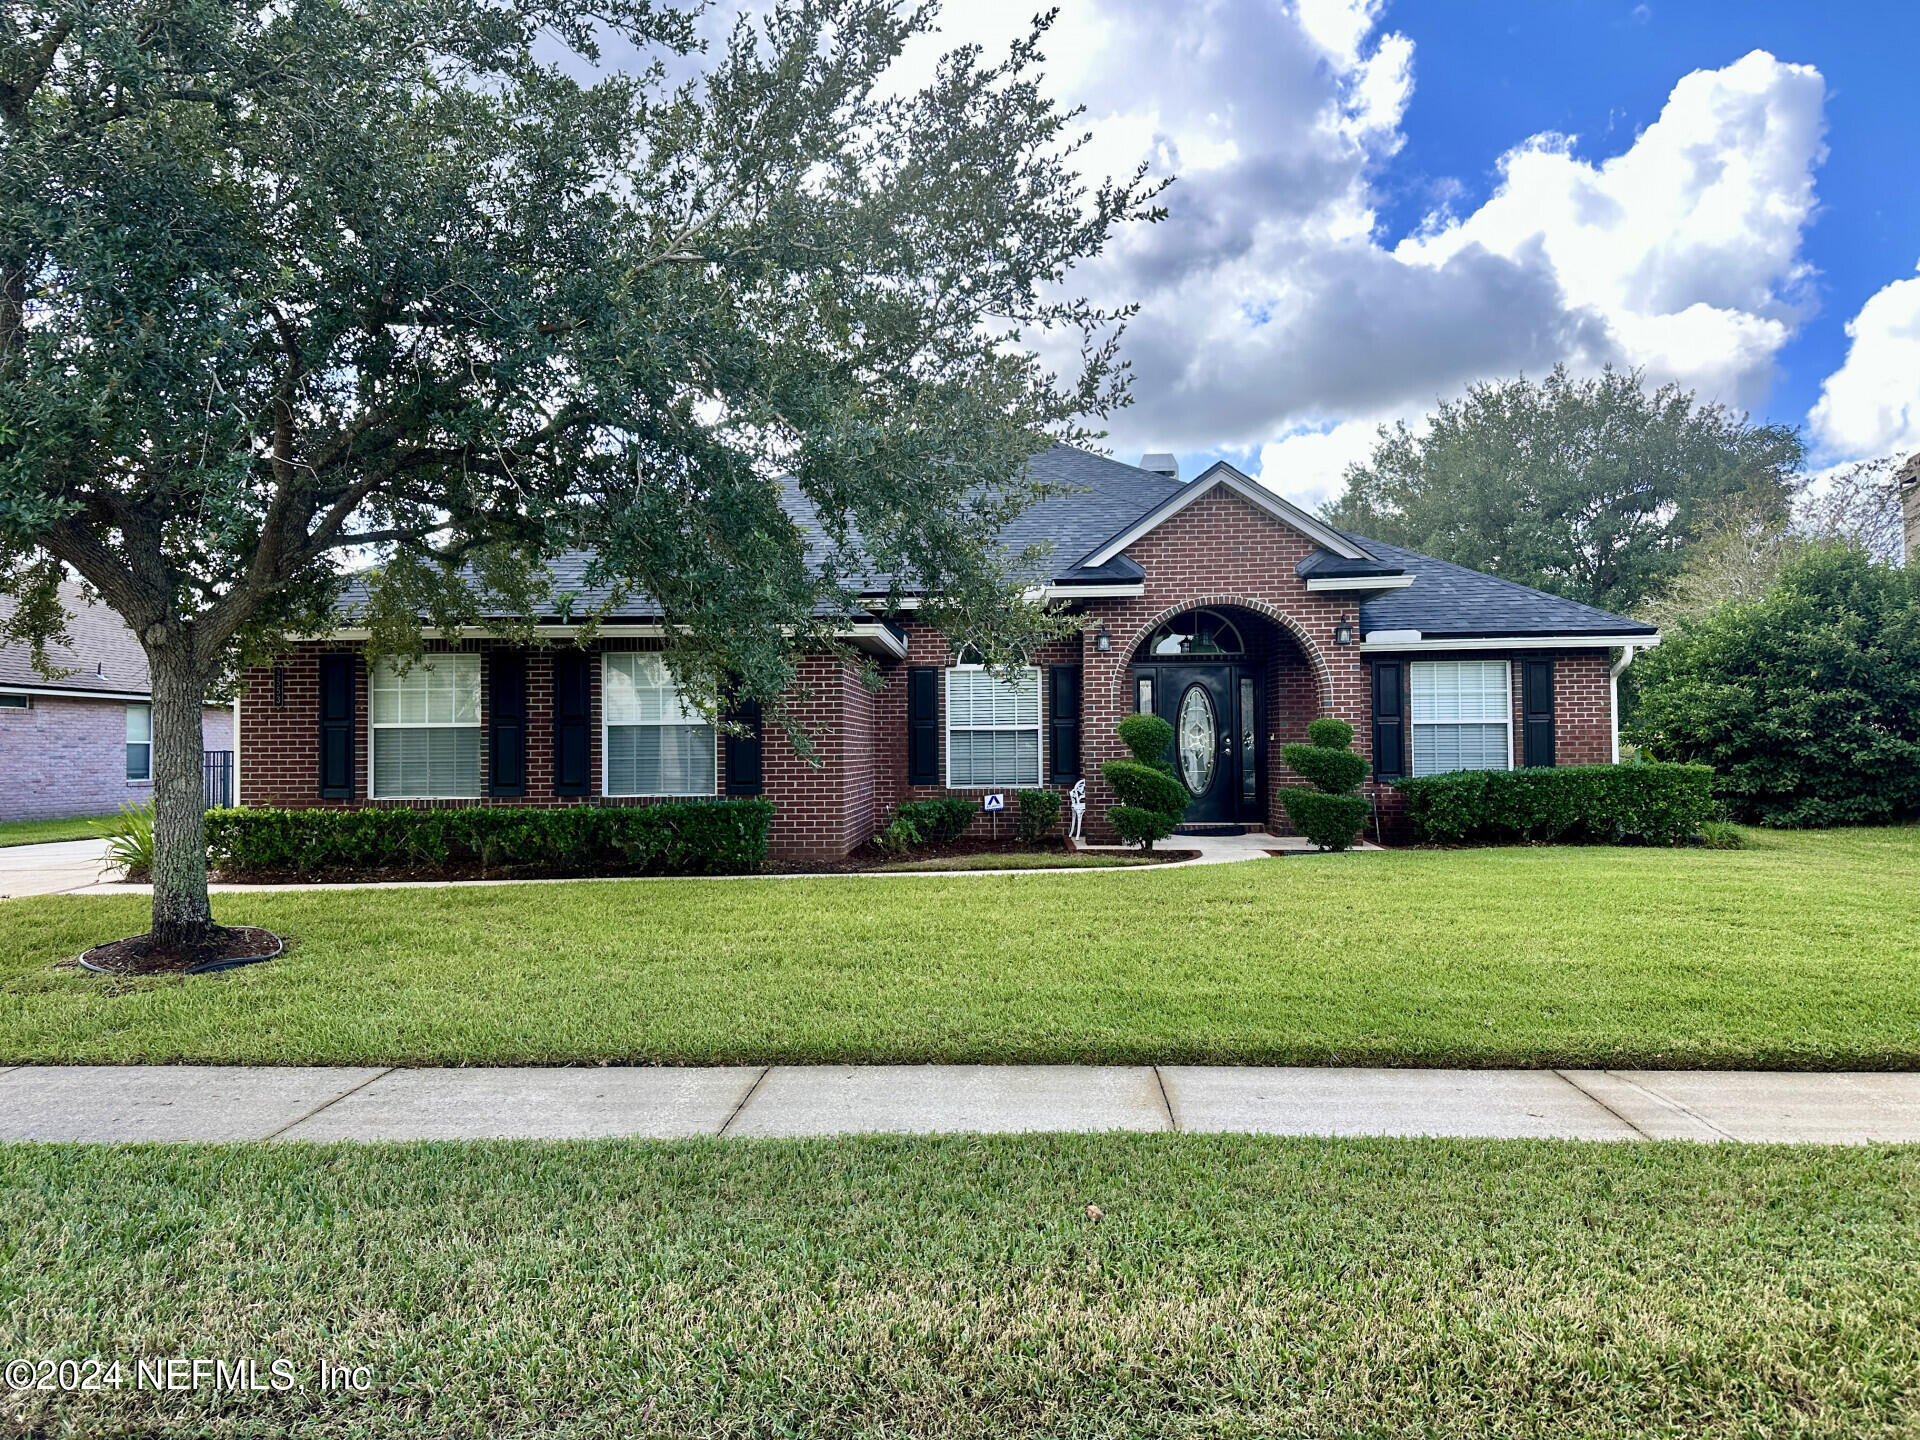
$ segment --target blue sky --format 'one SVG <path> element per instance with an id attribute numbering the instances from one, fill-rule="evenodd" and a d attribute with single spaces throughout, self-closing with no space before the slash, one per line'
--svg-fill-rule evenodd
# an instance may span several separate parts
<path id="1" fill-rule="evenodd" d="M 1100 301 L 1141 305 L 1125 341 L 1137 403 L 1108 422 L 1116 455 L 1171 448 L 1191 467 L 1222 456 L 1306 504 L 1325 498 L 1386 422 L 1413 422 L 1473 382 L 1567 365 L 1577 373 L 1628 365 L 1764 419 L 1804 426 L 1814 468 L 1920 448 L 1920 156 L 1903 67 L 1920 48 L 1920 7 L 1749 0 L 1068 0 L 1045 47 L 1052 93 L 1084 107 L 1094 173 L 1122 173 L 1143 156 L 1176 179 L 1167 222 L 1125 234 L 1073 282 Z M 904 84 L 957 41 L 1001 48 L 1037 8 L 1032 0 L 970 0 L 945 6 L 941 34 L 902 60 Z"/>
<path id="2" fill-rule="evenodd" d="M 1920 49 L 1920 4 L 1847 0 L 1059 0 L 1060 15 L 1044 46 L 1046 88 L 1063 103 L 1080 106 L 1093 143 L 1079 158 L 1092 177 L 1129 172 L 1142 158 L 1176 179 L 1164 224 L 1130 228 L 1070 283 L 1100 303 L 1140 306 L 1124 340 L 1136 403 L 1106 421 L 1118 458 L 1171 449 L 1189 471 L 1223 457 L 1303 504 L 1327 499 L 1386 423 L 1412 423 L 1480 379 L 1629 366 L 1761 419 L 1802 426 L 1813 470 L 1920 449 L 1920 142 L 1910 69 Z M 943 50 L 967 42 L 1001 54 L 1047 0 L 945 0 L 938 33 L 914 42 L 895 70 L 901 89 L 925 81 Z M 702 22 L 715 39 L 754 0 L 722 0 Z M 1066 371 L 1077 357 L 1037 337 L 1044 358 Z"/>
<path id="3" fill-rule="evenodd" d="M 1756 48 L 1817 68 L 1825 81 L 1828 156 L 1817 172 L 1818 206 L 1801 251 L 1819 273 L 1813 288 L 1818 309 L 1777 354 L 1777 379 L 1756 413 L 1786 423 L 1801 423 L 1817 399 L 1822 381 L 1846 359 L 1845 321 L 1889 281 L 1912 273 L 1920 252 L 1920 118 L 1915 110 L 1912 60 L 1920 51 L 1920 6 L 1898 3 L 1818 3 L 1814 0 L 1675 0 L 1645 5 L 1608 0 L 1471 0 L 1396 0 L 1385 12 L 1386 23 L 1405 32 L 1416 45 L 1416 83 L 1404 122 L 1408 142 L 1392 164 L 1381 219 L 1391 230 L 1412 228 L 1432 202 L 1436 183 L 1450 179 L 1464 186 L 1468 205 L 1484 200 L 1495 178 L 1494 164 L 1516 137 L 1554 129 L 1581 136 L 1581 152 L 1597 158 L 1619 152 L 1661 112 L 1676 79 L 1689 71 L 1719 67 Z"/>

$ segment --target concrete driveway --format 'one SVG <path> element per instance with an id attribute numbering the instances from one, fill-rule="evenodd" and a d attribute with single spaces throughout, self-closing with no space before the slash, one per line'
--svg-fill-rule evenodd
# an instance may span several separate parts
<path id="1" fill-rule="evenodd" d="M 0 847 L 0 899 L 66 893 L 89 888 L 116 877 L 105 865 L 107 841 L 101 838 L 32 845 Z"/>

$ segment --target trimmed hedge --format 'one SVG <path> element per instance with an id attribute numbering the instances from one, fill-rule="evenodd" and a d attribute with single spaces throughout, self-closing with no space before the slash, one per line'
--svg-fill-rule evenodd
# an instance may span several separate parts
<path id="1" fill-rule="evenodd" d="M 1544 767 L 1504 771 L 1467 771 L 1399 780 L 1395 787 L 1407 796 L 1409 818 L 1419 838 L 1448 843 L 1499 841 L 1678 844 L 1694 836 L 1714 814 L 1713 771 L 1708 766 L 1657 763 Z"/>
<path id="2" fill-rule="evenodd" d="M 555 809 L 467 807 L 438 809 L 385 808 L 288 810 L 250 807 L 211 810 L 206 818 L 210 863 L 222 876 L 394 871 L 477 865 L 484 870 L 546 875 L 750 873 L 765 865 L 773 805 L 759 798 L 628 806 L 573 806 Z"/>

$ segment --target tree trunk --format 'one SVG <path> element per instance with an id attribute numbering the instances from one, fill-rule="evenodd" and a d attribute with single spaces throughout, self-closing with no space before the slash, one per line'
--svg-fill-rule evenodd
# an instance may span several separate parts
<path id="1" fill-rule="evenodd" d="M 207 677 L 185 654 L 169 653 L 185 646 L 152 646 L 149 651 L 152 698 L 152 774 L 155 811 L 152 914 L 152 933 L 154 948 L 185 953 L 205 942 L 213 925 L 207 888 L 202 713 Z"/>

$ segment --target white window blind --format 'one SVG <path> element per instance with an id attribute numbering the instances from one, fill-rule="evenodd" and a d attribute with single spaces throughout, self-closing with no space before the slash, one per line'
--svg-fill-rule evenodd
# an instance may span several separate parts
<path id="1" fill-rule="evenodd" d="M 1041 714 L 1039 672 L 1035 667 L 1018 671 L 1011 682 L 999 680 L 985 669 L 956 668 L 946 671 L 948 786 L 954 788 L 1038 786 L 1040 779 Z"/>
<path id="2" fill-rule="evenodd" d="M 1505 660 L 1456 661 L 1414 662 L 1409 665 L 1412 733 L 1412 773 L 1417 776 L 1460 770 L 1511 768 L 1509 665 Z"/>
<path id="3" fill-rule="evenodd" d="M 604 792 L 611 796 L 677 796 L 712 795 L 716 789 L 716 731 L 680 694 L 660 656 L 641 652 L 612 652 L 603 656 Z"/>
<path id="4" fill-rule="evenodd" d="M 126 714 L 126 778 L 130 781 L 149 781 L 151 777 L 151 706 L 147 704 L 128 704 Z"/>
<path id="5" fill-rule="evenodd" d="M 372 795 L 378 798 L 454 798 L 479 796 L 481 785 L 480 656 L 471 653 L 430 655 L 401 674 L 393 662 L 382 662 L 373 669 L 369 695 Z"/>

